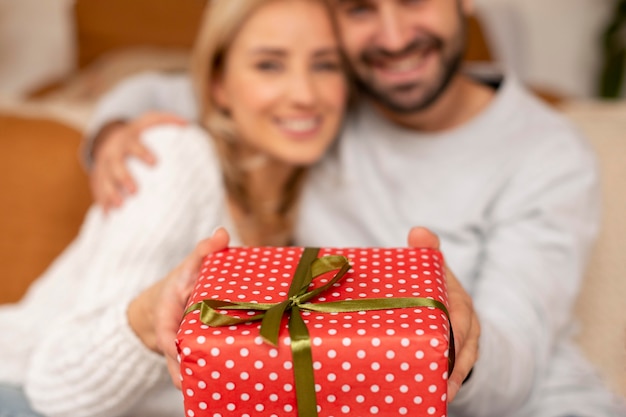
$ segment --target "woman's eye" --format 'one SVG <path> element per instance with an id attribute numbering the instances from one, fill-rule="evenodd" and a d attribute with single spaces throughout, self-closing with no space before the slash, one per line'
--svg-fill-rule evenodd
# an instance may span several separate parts
<path id="1" fill-rule="evenodd" d="M 339 62 L 335 61 L 322 61 L 324 62 L 319 62 L 314 64 L 314 69 L 318 71 L 321 71 L 336 72 L 341 70 L 341 66 Z"/>
<path id="2" fill-rule="evenodd" d="M 279 71 L 282 67 L 280 63 L 279 62 L 271 61 L 263 61 L 256 63 L 255 66 L 258 70 L 260 70 L 264 72 L 274 72 Z"/>

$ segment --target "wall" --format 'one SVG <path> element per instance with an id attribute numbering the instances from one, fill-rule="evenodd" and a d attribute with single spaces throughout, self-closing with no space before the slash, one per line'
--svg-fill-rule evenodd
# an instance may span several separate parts
<path id="1" fill-rule="evenodd" d="M 513 66 L 522 79 L 535 86 L 551 90 L 574 97 L 589 97 L 595 95 L 597 77 L 600 64 L 600 38 L 603 28 L 613 9 L 614 0 L 475 0 L 476 8 L 479 14 L 484 13 L 488 19 L 491 34 L 503 60 L 509 66 Z M 516 45 L 510 49 L 506 45 Z"/>
<path id="2" fill-rule="evenodd" d="M 56 80 L 69 72 L 73 67 L 75 59 L 74 53 L 72 18 L 72 0 L 0 0 L 0 96 L 18 97 L 45 84 Z"/>

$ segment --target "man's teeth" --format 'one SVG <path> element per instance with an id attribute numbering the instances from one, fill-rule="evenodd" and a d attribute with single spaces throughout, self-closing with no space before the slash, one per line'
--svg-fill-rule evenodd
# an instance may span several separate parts
<path id="1" fill-rule="evenodd" d="M 311 118 L 309 119 L 281 119 L 280 123 L 282 127 L 288 130 L 299 132 L 309 131 L 315 128 L 318 124 L 318 120 L 315 118 Z"/>
<path id="2" fill-rule="evenodd" d="M 421 56 L 416 56 L 404 59 L 399 61 L 387 62 L 384 63 L 384 69 L 388 71 L 396 72 L 400 72 L 409 71 L 415 69 L 423 61 L 423 57 Z"/>

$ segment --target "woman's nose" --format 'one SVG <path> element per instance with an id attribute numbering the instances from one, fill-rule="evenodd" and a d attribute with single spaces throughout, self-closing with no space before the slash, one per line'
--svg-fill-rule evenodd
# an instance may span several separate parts
<path id="1" fill-rule="evenodd" d="M 303 106 L 310 106 L 314 104 L 316 97 L 315 84 L 310 75 L 305 73 L 299 73 L 293 75 L 289 84 L 289 96 L 294 103 Z"/>

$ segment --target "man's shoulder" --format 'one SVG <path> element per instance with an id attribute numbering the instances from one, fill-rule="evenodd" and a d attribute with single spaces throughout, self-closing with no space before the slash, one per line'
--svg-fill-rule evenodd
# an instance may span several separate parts
<path id="1" fill-rule="evenodd" d="M 542 161 L 549 161 L 555 170 L 565 166 L 569 169 L 594 169 L 595 163 L 595 154 L 588 139 L 578 127 L 556 108 L 546 102 L 517 80 L 513 79 L 504 83 L 513 83 L 502 87 L 509 89 L 510 102 L 508 125 L 501 130 L 508 133 L 502 137 L 504 147 L 508 147 L 508 152 L 515 154 L 518 160 L 525 161 L 527 165 L 533 166 L 538 164 Z"/>
<path id="2" fill-rule="evenodd" d="M 584 141 L 584 137 L 577 127 L 564 115 L 556 108 L 542 99 L 516 78 L 508 75 L 502 82 L 497 92 L 495 100 L 499 100 L 498 104 L 502 109 L 507 118 L 502 120 L 508 124 L 509 131 L 524 136 L 527 141 L 544 142 L 548 140 L 568 141 L 577 142 Z"/>
<path id="3" fill-rule="evenodd" d="M 340 142 L 350 141 L 359 143 L 359 150 L 369 145 L 379 149 L 383 146 L 381 142 L 407 142 L 406 138 L 419 139 L 427 143 L 434 140 L 443 146 L 476 146 L 493 145 L 514 152 L 528 153 L 532 148 L 540 148 L 557 144 L 569 148 L 586 148 L 586 140 L 577 127 L 556 109 L 538 97 L 513 75 L 500 74 L 499 79 L 492 74 L 487 80 L 479 77 L 475 80 L 496 89 L 490 102 L 480 113 L 460 126 L 442 132 L 425 132 L 411 129 L 395 124 L 376 111 L 365 98 L 354 103 L 347 114 Z"/>

